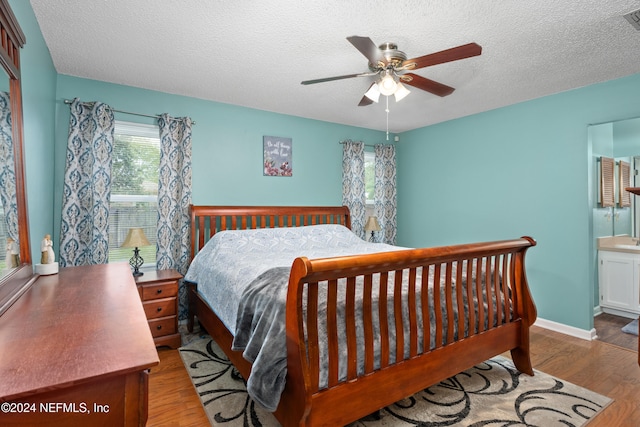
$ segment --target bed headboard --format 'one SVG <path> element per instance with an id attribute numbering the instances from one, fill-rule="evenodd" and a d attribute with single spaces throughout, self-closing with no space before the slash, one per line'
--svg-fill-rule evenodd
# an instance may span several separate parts
<path id="1" fill-rule="evenodd" d="M 350 229 L 351 225 L 349 209 L 345 206 L 206 206 L 190 205 L 191 219 L 191 259 L 217 231 L 283 227 L 294 227 L 321 224 L 341 224 Z"/>

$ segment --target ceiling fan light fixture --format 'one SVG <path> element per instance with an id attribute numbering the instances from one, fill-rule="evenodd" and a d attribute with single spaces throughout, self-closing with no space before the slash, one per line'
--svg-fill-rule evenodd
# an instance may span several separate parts
<path id="1" fill-rule="evenodd" d="M 405 98 L 410 92 L 400 81 L 399 83 L 398 81 L 396 90 L 394 94 L 395 98 L 396 103 L 397 102 Z"/>
<path id="2" fill-rule="evenodd" d="M 389 96 L 395 93 L 397 87 L 397 83 L 391 74 L 387 72 L 383 78 L 378 82 L 379 90 L 382 95 Z"/>
<path id="3" fill-rule="evenodd" d="M 376 103 L 378 103 L 380 95 L 380 91 L 378 87 L 378 84 L 373 84 L 365 94 L 365 96 L 371 100 Z"/>

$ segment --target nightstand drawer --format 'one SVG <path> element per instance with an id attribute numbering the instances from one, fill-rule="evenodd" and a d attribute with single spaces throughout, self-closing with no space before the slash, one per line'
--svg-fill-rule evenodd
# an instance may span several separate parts
<path id="1" fill-rule="evenodd" d="M 135 278 L 141 300 L 151 333 L 157 346 L 168 346 L 177 349 L 181 344 L 181 338 L 178 328 L 178 296 L 179 283 L 183 276 L 174 269 L 164 270 L 145 271 L 144 274 Z"/>
<path id="2" fill-rule="evenodd" d="M 166 298 L 154 300 L 147 301 L 143 303 L 143 306 L 147 319 L 152 319 L 156 318 L 176 315 L 176 297 Z"/>
<path id="3" fill-rule="evenodd" d="M 142 300 L 145 301 L 163 298 L 174 297 L 178 294 L 178 281 L 167 281 L 165 282 L 159 282 L 147 285 L 142 285 Z"/>
<path id="4" fill-rule="evenodd" d="M 149 320 L 149 325 L 153 338 L 176 333 L 176 319 L 175 315 L 170 317 L 160 318 L 159 319 Z"/>

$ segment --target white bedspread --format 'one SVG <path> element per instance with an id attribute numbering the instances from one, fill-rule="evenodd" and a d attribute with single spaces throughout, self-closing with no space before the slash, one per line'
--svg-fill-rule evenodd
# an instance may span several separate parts
<path id="1" fill-rule="evenodd" d="M 216 233 L 199 252 L 192 262 L 184 279 L 198 284 L 198 291 L 215 311 L 217 315 L 235 337 L 237 311 L 244 290 L 255 278 L 269 269 L 276 267 L 290 267 L 296 257 L 305 256 L 311 259 L 397 250 L 402 248 L 384 244 L 366 242 L 342 225 L 328 224 L 289 228 L 282 228 L 246 230 L 229 230 Z"/>

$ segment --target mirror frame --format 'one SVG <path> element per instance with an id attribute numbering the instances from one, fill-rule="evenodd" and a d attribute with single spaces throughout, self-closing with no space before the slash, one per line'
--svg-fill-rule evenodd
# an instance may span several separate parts
<path id="1" fill-rule="evenodd" d="M 20 246 L 20 265 L 0 279 L 0 316 L 7 309 L 25 292 L 38 276 L 34 274 L 31 259 L 29 236 L 24 159 L 23 126 L 22 101 L 20 73 L 20 50 L 26 41 L 25 36 L 7 0 L 0 0 L 0 62 L 10 78 L 10 101 L 16 182 L 16 191 L 18 215 L 18 230 Z"/>

